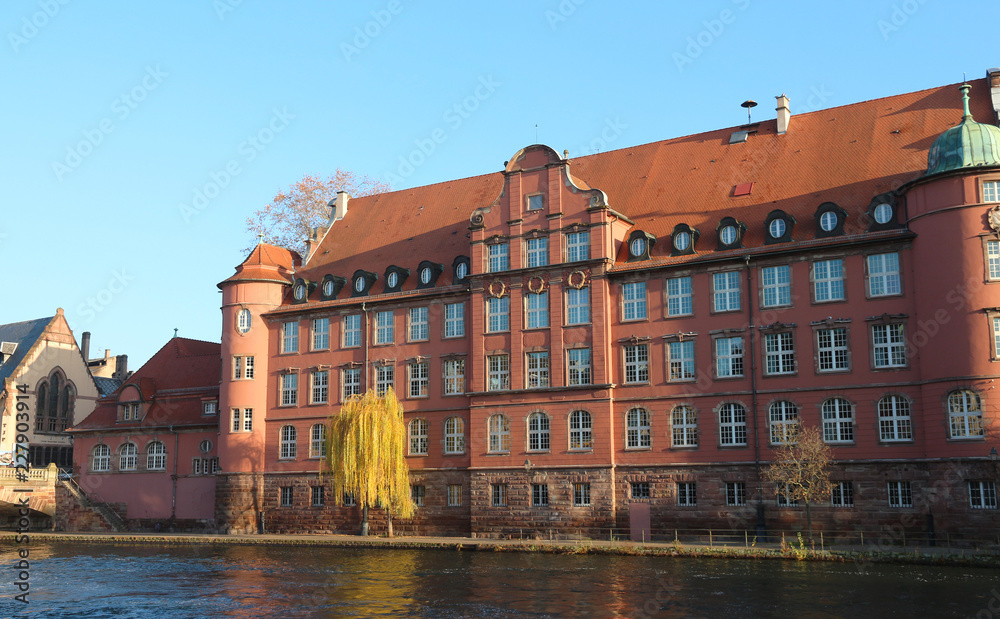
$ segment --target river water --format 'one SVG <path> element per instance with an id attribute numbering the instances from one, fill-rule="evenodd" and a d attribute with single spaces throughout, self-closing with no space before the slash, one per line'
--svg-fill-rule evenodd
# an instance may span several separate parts
<path id="1" fill-rule="evenodd" d="M 381 549 L 352 549 L 272 546 L 125 546 L 30 542 L 30 592 L 27 605 L 14 600 L 17 556 L 15 546 L 0 546 L 0 557 L 6 573 L 0 579 L 0 617 L 23 616 L 51 618 L 339 617 L 532 618 L 565 617 L 1000 617 L 1000 590 L 1000 574 L 996 570 L 760 560 L 738 560 Z"/>

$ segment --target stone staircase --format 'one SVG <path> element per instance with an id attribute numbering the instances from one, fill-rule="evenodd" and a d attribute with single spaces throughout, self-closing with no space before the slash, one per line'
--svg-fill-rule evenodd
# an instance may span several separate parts
<path id="1" fill-rule="evenodd" d="M 71 479 L 60 480 L 61 488 L 75 500 L 75 505 L 61 502 L 57 522 L 63 530 L 78 531 L 89 531 L 96 530 L 103 531 L 120 532 L 129 530 L 128 524 L 112 504 L 101 502 L 86 493 Z M 124 505 L 118 505 L 119 510 L 124 511 Z"/>

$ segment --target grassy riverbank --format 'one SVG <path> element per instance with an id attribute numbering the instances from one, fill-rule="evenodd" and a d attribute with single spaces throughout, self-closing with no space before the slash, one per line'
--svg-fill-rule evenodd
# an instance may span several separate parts
<path id="1" fill-rule="evenodd" d="M 816 550 L 796 541 L 790 544 L 763 544 L 750 546 L 713 546 L 681 543 L 584 540 L 500 540 L 477 538 L 431 537 L 364 537 L 345 535 L 235 535 L 116 533 L 112 534 L 50 533 L 29 533 L 32 543 L 75 543 L 125 545 L 206 545 L 229 546 L 238 545 L 257 546 L 264 545 L 360 548 L 433 549 L 460 551 L 501 552 L 528 552 L 558 554 L 584 554 L 770 560 L 779 560 L 906 564 L 1000 568 L 1000 553 L 996 550 L 950 550 L 936 547 L 909 549 L 854 547 Z M 15 533 L 0 533 L 0 545 L 15 545 Z"/>

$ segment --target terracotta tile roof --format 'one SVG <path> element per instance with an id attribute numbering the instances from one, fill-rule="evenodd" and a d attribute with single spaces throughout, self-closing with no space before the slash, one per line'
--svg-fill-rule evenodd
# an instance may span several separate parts
<path id="1" fill-rule="evenodd" d="M 176 337 L 170 340 L 140 368 L 132 374 L 114 394 L 100 398 L 94 412 L 74 427 L 70 431 L 109 430 L 158 426 L 215 424 L 218 418 L 205 418 L 202 414 L 201 397 L 217 396 L 221 377 L 221 344 Z M 117 394 L 128 385 L 136 385 L 143 394 L 143 400 L 151 403 L 143 419 L 135 422 L 117 422 Z"/>
<path id="2" fill-rule="evenodd" d="M 222 282 L 218 286 L 231 282 L 252 280 L 263 281 L 291 282 L 291 273 L 301 265 L 301 258 L 298 253 L 284 248 L 262 243 L 259 243 L 251 252 L 241 265 L 237 267 L 235 274 Z"/>
<path id="3" fill-rule="evenodd" d="M 864 215 L 873 197 L 924 175 L 929 147 L 937 136 L 960 121 L 963 107 L 956 84 L 806 113 L 792 114 L 786 135 L 777 135 L 775 119 L 761 121 L 745 143 L 728 144 L 738 126 L 572 159 L 570 172 L 582 184 L 605 191 L 611 208 L 630 218 L 636 227 L 659 237 L 651 257 L 664 259 L 670 252 L 669 236 L 676 224 L 685 223 L 700 231 L 699 257 L 715 249 L 715 230 L 722 216 L 732 216 L 747 225 L 743 246 L 763 249 L 765 216 L 778 208 L 797 219 L 792 238 L 801 242 L 815 238 L 814 212 L 822 202 L 834 202 L 849 213 L 844 229 L 846 235 L 865 234 Z M 334 224 L 302 275 L 316 282 L 328 273 L 349 277 L 359 268 L 380 273 L 392 263 L 412 270 L 404 289 L 416 288 L 416 265 L 426 258 L 449 266 L 457 255 L 468 255 L 467 222 L 474 208 L 492 203 L 503 188 L 501 172 L 350 200 L 345 218 Z M 986 79 L 973 81 L 971 110 L 979 122 L 991 122 L 994 117 Z M 735 186 L 753 182 L 751 194 L 733 197 Z M 616 261 L 622 266 L 625 260 L 624 246 Z"/>

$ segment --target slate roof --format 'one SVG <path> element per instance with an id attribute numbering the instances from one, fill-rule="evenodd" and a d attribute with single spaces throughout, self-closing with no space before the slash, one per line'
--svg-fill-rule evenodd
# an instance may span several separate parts
<path id="1" fill-rule="evenodd" d="M 203 417 L 201 401 L 202 397 L 218 396 L 221 373 L 221 344 L 179 337 L 174 337 L 128 378 L 114 394 L 100 398 L 94 412 L 69 431 L 108 430 L 151 427 L 217 424 L 217 417 Z M 140 421 L 118 422 L 117 393 L 129 385 L 134 385 L 140 389 L 143 401 L 151 404 Z"/>
<path id="2" fill-rule="evenodd" d="M 121 385 L 123 380 L 105 377 L 94 376 L 93 378 L 98 389 L 100 396 L 105 396 L 113 394 Z"/>
<path id="3" fill-rule="evenodd" d="M 18 344 L 14 353 L 0 365 L 0 384 L 12 375 L 15 370 L 55 316 L 45 318 L 0 325 L 0 342 L 9 342 Z"/>
<path id="4" fill-rule="evenodd" d="M 847 211 L 845 235 L 868 236 L 864 216 L 873 198 L 921 177 L 927 168 L 928 151 L 936 138 L 963 119 L 959 85 L 955 84 L 796 115 L 794 100 L 787 134 L 778 135 L 775 119 L 761 121 L 745 143 L 729 144 L 730 135 L 742 127 L 732 127 L 570 159 L 570 173 L 586 185 L 606 192 L 609 207 L 629 217 L 635 227 L 659 237 L 651 255 L 654 260 L 683 262 L 702 259 L 715 250 L 715 230 L 723 216 L 732 216 L 747 225 L 743 246 L 764 251 L 764 221 L 769 212 L 779 208 L 796 219 L 792 242 L 783 244 L 785 248 L 815 242 L 815 211 L 822 202 L 834 202 Z M 392 264 L 415 271 L 420 260 L 432 260 L 449 267 L 456 256 L 470 254 L 467 235 L 471 211 L 494 201 L 503 189 L 503 174 L 499 172 L 349 200 L 347 216 L 333 225 L 301 275 L 315 282 L 328 273 L 349 278 L 359 268 L 382 274 Z M 681 222 L 700 230 L 697 255 L 669 260 L 671 231 Z M 994 118 L 988 83 L 983 79 L 973 81 L 970 105 L 973 115 L 982 122 Z M 642 267 L 635 263 L 627 265 L 624 245 L 616 259 L 616 271 Z M 754 182 L 750 195 L 733 197 L 735 185 Z M 402 289 L 415 289 L 418 278 L 410 276 Z"/>

